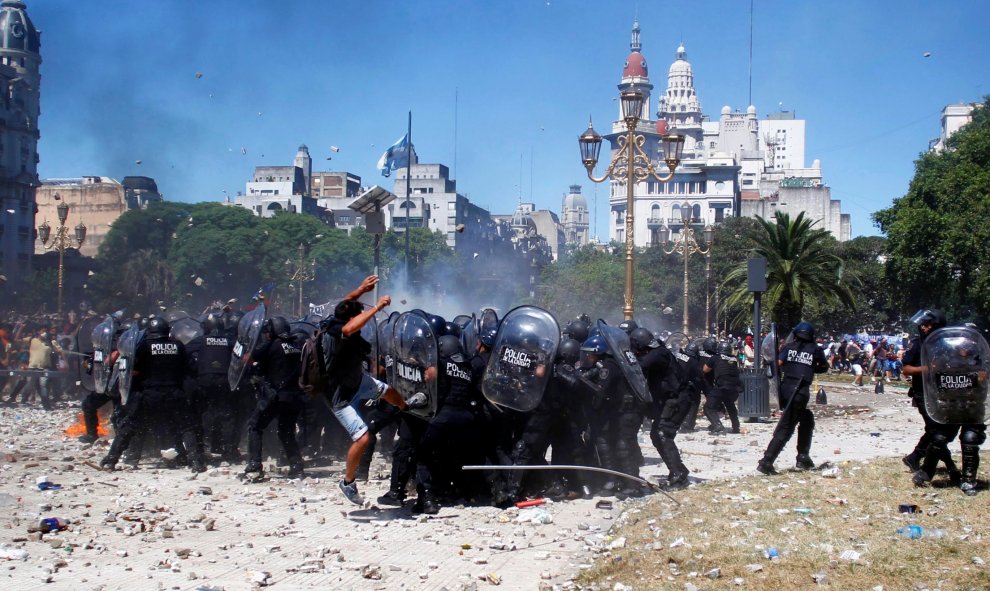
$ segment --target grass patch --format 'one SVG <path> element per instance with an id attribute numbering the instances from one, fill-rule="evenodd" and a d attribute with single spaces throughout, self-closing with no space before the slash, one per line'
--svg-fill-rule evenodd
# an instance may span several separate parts
<path id="1" fill-rule="evenodd" d="M 837 478 L 826 478 L 817 472 L 790 472 L 774 477 L 757 476 L 700 484 L 674 494 L 681 506 L 658 494 L 630 506 L 610 533 L 611 542 L 625 537 L 625 546 L 606 551 L 575 581 L 580 587 L 594 589 L 698 589 L 706 591 L 722 589 L 794 589 L 823 588 L 845 590 L 990 589 L 990 548 L 986 490 L 976 497 L 965 497 L 957 488 L 937 486 L 945 479 L 937 476 L 936 487 L 915 488 L 899 459 L 885 459 L 868 462 L 842 462 Z M 925 533 L 921 539 L 906 539 L 895 531 L 911 524 L 921 526 Z M 918 505 L 922 513 L 900 514 L 899 504 Z M 779 558 L 766 558 L 771 548 L 775 549 Z"/>

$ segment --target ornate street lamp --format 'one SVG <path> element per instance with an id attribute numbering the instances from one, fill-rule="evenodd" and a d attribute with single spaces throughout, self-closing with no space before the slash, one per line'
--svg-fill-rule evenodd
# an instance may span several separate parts
<path id="1" fill-rule="evenodd" d="M 315 257 L 307 266 L 305 259 L 309 252 L 308 244 L 300 243 L 297 249 L 297 253 L 298 257 L 296 262 L 294 271 L 290 277 L 289 280 L 295 282 L 298 287 L 298 317 L 302 318 L 305 314 L 304 308 L 303 289 L 303 283 L 314 280 L 316 276 L 315 269 Z"/>
<path id="2" fill-rule="evenodd" d="M 675 253 L 682 254 L 684 262 L 683 279 L 684 286 L 683 291 L 684 304 L 682 322 L 682 331 L 686 336 L 688 332 L 688 305 L 689 293 L 688 260 L 691 254 L 700 253 L 706 256 L 706 307 L 705 330 L 709 329 L 709 321 L 710 297 L 708 293 L 707 284 L 710 277 L 710 260 L 711 248 L 714 236 L 714 228 L 708 224 L 703 231 L 704 248 L 698 244 L 694 236 L 694 232 L 690 226 L 692 211 L 691 203 L 685 202 L 681 207 L 682 226 L 680 239 L 672 244 L 669 250 L 665 245 L 670 239 L 670 230 L 665 224 L 659 232 L 663 252 L 669 255 Z"/>
<path id="3" fill-rule="evenodd" d="M 46 250 L 57 250 L 59 254 L 57 287 L 58 291 L 58 298 L 57 309 L 60 321 L 63 309 L 64 267 L 64 253 L 66 249 L 81 247 L 85 239 L 87 228 L 81 222 L 74 227 L 74 237 L 70 236 L 69 230 L 66 226 L 70 206 L 62 200 L 56 208 L 59 224 L 52 236 L 52 227 L 45 220 L 38 228 L 38 236 Z M 56 192 L 53 199 L 60 200 L 59 196 Z"/>
<path id="4" fill-rule="evenodd" d="M 643 105 L 643 94 L 635 90 L 624 90 L 620 95 L 623 118 L 627 128 L 626 133 L 617 138 L 619 148 L 602 177 L 594 177 L 593 172 L 598 160 L 603 138 L 595 131 L 590 119 L 588 129 L 578 138 L 582 162 L 591 181 L 601 183 L 608 179 L 625 182 L 627 191 L 625 226 L 625 240 L 626 250 L 624 306 L 623 313 L 626 320 L 633 320 L 634 308 L 633 281 L 634 231 L 634 184 L 647 180 L 651 176 L 661 182 L 670 180 L 680 162 L 685 137 L 677 134 L 669 134 L 662 136 L 664 160 L 669 170 L 667 175 L 661 176 L 644 150 L 645 137 L 635 133 Z"/>

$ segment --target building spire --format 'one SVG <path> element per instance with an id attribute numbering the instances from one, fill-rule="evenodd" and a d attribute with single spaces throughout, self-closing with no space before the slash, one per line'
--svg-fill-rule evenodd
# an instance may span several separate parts
<path id="1" fill-rule="evenodd" d="M 640 27 L 637 17 L 634 21 L 631 34 L 631 41 L 630 45 L 631 51 L 636 52 L 641 52 L 640 33 Z"/>

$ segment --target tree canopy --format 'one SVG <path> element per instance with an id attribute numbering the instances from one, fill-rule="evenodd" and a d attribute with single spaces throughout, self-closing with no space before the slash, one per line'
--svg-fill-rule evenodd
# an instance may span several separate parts
<path id="1" fill-rule="evenodd" d="M 906 313 L 921 307 L 942 307 L 953 316 L 976 314 L 985 318 L 990 311 L 990 237 L 990 136 L 990 96 L 973 111 L 972 122 L 963 127 L 948 139 L 943 151 L 923 153 L 915 163 L 915 174 L 905 195 L 894 200 L 892 206 L 873 214 L 874 223 L 889 239 L 886 263 L 887 280 L 896 287 L 891 294 L 900 311 Z"/>

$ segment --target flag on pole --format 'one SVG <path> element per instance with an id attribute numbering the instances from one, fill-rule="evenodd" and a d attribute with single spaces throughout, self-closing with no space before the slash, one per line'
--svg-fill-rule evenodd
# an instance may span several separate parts
<path id="1" fill-rule="evenodd" d="M 382 155 L 377 164 L 377 168 L 382 171 L 382 175 L 386 177 L 390 176 L 391 172 L 405 166 L 409 163 L 410 153 L 410 149 L 409 134 L 407 133 L 385 151 Z"/>

